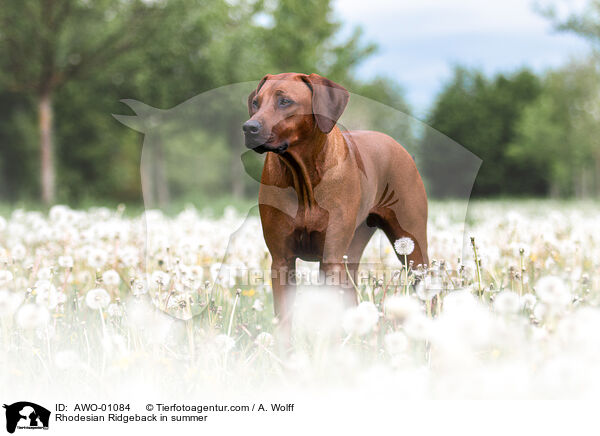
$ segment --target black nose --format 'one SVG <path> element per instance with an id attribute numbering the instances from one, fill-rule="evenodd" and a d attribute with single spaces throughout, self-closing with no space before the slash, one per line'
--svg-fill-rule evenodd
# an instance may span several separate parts
<path id="1" fill-rule="evenodd" d="M 258 134 L 262 126 L 261 126 L 260 122 L 259 122 L 255 120 L 249 120 L 243 124 L 242 128 L 245 134 L 248 135 L 254 135 Z"/>

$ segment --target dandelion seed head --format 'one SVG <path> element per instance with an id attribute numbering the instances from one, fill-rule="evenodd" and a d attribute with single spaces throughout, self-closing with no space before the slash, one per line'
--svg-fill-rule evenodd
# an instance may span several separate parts
<path id="1" fill-rule="evenodd" d="M 72 268 L 74 264 L 73 258 L 70 256 L 60 256 L 58 259 L 58 263 L 60 267 L 65 268 Z"/>
<path id="2" fill-rule="evenodd" d="M 114 318 L 118 318 L 122 316 L 124 312 L 123 313 L 123 309 L 121 305 L 114 303 L 112 303 L 108 305 L 107 311 L 108 315 Z"/>
<path id="3" fill-rule="evenodd" d="M 102 280 L 105 285 L 110 286 L 117 286 L 120 282 L 120 277 L 117 271 L 111 269 L 106 271 L 102 274 Z"/>
<path id="4" fill-rule="evenodd" d="M 408 319 L 404 325 L 404 331 L 409 338 L 420 341 L 428 339 L 431 337 L 432 329 L 432 321 L 423 315 L 419 316 L 414 316 Z"/>
<path id="5" fill-rule="evenodd" d="M 394 248 L 397 253 L 402 256 L 408 256 L 413 252 L 415 247 L 414 242 L 410 237 L 402 237 L 394 242 Z"/>
<path id="6" fill-rule="evenodd" d="M 252 306 L 252 309 L 258 312 L 262 312 L 264 309 L 264 304 L 261 300 L 257 299 L 256 298 Z"/>
<path id="7" fill-rule="evenodd" d="M 443 283 L 439 277 L 427 277 L 418 283 L 416 287 L 416 294 L 421 300 L 426 301 L 430 301 L 443 290 Z"/>
<path id="8" fill-rule="evenodd" d="M 148 291 L 148 286 L 145 280 L 135 280 L 132 286 L 132 292 L 135 296 L 139 296 L 147 293 Z"/>
<path id="9" fill-rule="evenodd" d="M 87 292 L 85 300 L 87 305 L 90 309 L 96 310 L 101 309 L 107 307 L 111 300 L 110 296 L 106 290 L 102 288 L 96 288 Z"/>
<path id="10" fill-rule="evenodd" d="M 99 249 L 92 249 L 89 254 L 87 258 L 87 262 L 90 267 L 94 269 L 99 269 L 103 267 L 108 260 L 108 255 L 105 250 Z"/>
<path id="11" fill-rule="evenodd" d="M 152 283 L 154 286 L 158 286 L 165 287 L 169 284 L 170 280 L 170 275 L 162 271 L 158 270 L 153 272 L 151 277 Z"/>
<path id="12" fill-rule="evenodd" d="M 498 313 L 506 315 L 510 314 L 514 314 L 518 312 L 522 306 L 519 297 L 515 292 L 509 291 L 502 291 L 495 296 L 494 303 L 494 308 Z"/>
<path id="13" fill-rule="evenodd" d="M 11 249 L 11 254 L 12 258 L 16 261 L 20 261 L 24 259 L 27 253 L 27 251 L 24 245 L 19 243 L 19 244 L 14 245 Z"/>
<path id="14" fill-rule="evenodd" d="M 422 313 L 422 308 L 418 301 L 412 297 L 406 296 L 400 296 L 396 295 L 390 297 L 385 300 L 385 314 L 386 318 L 397 321 L 402 324 L 411 317 Z"/>
<path id="15" fill-rule="evenodd" d="M 0 270 L 0 286 L 6 285 L 7 284 L 13 280 L 13 275 L 11 271 L 5 270 Z"/>
<path id="16" fill-rule="evenodd" d="M 268 349 L 273 347 L 275 343 L 275 339 L 274 338 L 270 333 L 266 332 L 261 332 L 256 338 L 256 343 L 261 346 Z"/>
<path id="17" fill-rule="evenodd" d="M 566 285 L 562 279 L 556 276 L 545 276 L 537 281 L 535 287 L 536 293 L 540 299 L 542 301 L 548 305 L 557 308 L 565 307 L 570 304 L 572 300 L 572 296 Z"/>
<path id="18" fill-rule="evenodd" d="M 379 317 L 379 313 L 376 307 L 371 302 L 362 302 L 356 307 L 346 310 L 343 319 L 343 327 L 347 334 L 354 334 L 360 336 L 367 334 L 373 329 L 378 322 Z"/>

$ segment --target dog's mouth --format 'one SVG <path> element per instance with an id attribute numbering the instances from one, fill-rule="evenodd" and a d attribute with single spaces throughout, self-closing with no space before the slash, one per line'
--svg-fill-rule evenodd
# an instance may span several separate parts
<path id="1" fill-rule="evenodd" d="M 265 143 L 252 148 L 252 150 L 260 154 L 262 154 L 266 152 L 273 152 L 277 154 L 281 154 L 283 153 L 288 149 L 289 145 L 286 140 L 284 142 L 277 146 L 273 146 L 273 145 L 269 143 Z"/>

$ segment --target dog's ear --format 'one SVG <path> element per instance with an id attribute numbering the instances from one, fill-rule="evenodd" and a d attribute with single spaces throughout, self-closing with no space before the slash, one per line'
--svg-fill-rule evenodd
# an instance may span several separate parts
<path id="1" fill-rule="evenodd" d="M 303 76 L 302 78 L 312 90 L 312 109 L 317 125 L 322 132 L 329 133 L 333 128 L 347 105 L 349 98 L 349 92 L 342 86 L 328 79 L 314 73 L 307 76 Z"/>
<path id="2" fill-rule="evenodd" d="M 248 97 L 247 103 L 248 107 L 249 116 L 253 116 L 253 110 L 252 103 L 255 97 L 258 93 L 265 82 L 269 79 L 270 75 L 271 74 L 266 74 L 261 80 L 258 85 L 256 89 L 251 92 Z"/>

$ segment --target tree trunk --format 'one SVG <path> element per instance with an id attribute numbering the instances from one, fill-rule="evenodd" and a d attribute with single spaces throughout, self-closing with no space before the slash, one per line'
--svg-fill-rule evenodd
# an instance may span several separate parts
<path id="1" fill-rule="evenodd" d="M 141 166 L 140 170 L 144 205 L 146 209 L 154 208 L 156 204 L 154 193 L 154 184 L 152 147 L 152 146 L 147 134 L 143 144 L 142 153 Z"/>
<path id="2" fill-rule="evenodd" d="M 234 198 L 244 198 L 245 188 L 245 172 L 241 160 L 241 156 L 243 152 L 242 145 L 243 138 L 240 132 L 241 121 L 234 119 L 229 123 L 228 134 L 229 143 L 232 151 L 230 158 L 231 190 L 231 192 Z"/>
<path id="3" fill-rule="evenodd" d="M 596 197 L 600 197 L 600 153 L 596 153 L 595 158 L 595 190 L 594 194 Z"/>
<path id="4" fill-rule="evenodd" d="M 55 202 L 55 173 L 53 153 L 53 120 L 52 95 L 51 91 L 46 91 L 39 96 L 38 106 L 40 141 L 41 175 L 40 179 L 41 183 L 41 194 L 43 203 L 47 206 Z"/>
<path id="5" fill-rule="evenodd" d="M 233 149 L 233 154 L 231 157 L 232 194 L 234 198 L 244 198 L 244 171 L 241 162 L 240 158 L 241 154 L 238 147 Z"/>
<path id="6" fill-rule="evenodd" d="M 163 149 L 162 137 L 159 135 L 157 142 L 154 144 L 155 148 L 156 189 L 157 189 L 156 195 L 158 200 L 159 207 L 164 208 L 170 203 L 170 195 L 167 176 L 165 166 L 166 168 Z"/>
<path id="7" fill-rule="evenodd" d="M 559 184 L 555 181 L 551 181 L 550 184 L 549 194 L 551 198 L 556 199 L 560 197 L 560 188 Z"/>

